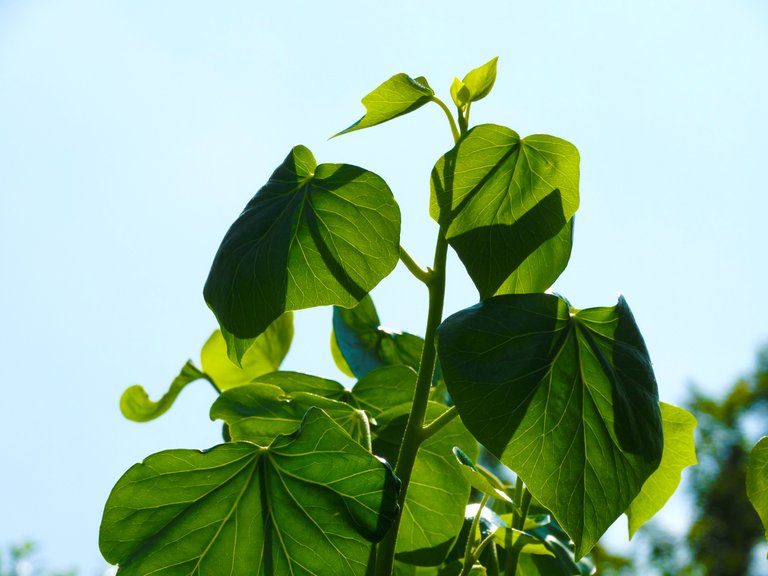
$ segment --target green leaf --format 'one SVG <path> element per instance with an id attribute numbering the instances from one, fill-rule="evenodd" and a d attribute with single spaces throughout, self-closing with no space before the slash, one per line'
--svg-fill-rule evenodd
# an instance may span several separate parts
<path id="1" fill-rule="evenodd" d="M 150 400 L 148 394 L 141 385 L 133 385 L 126 389 L 120 399 L 120 408 L 124 417 L 135 422 L 146 422 L 157 418 L 166 412 L 172 405 L 182 390 L 190 383 L 199 379 L 206 379 L 205 375 L 188 360 L 171 384 L 169 390 L 156 402 Z"/>
<path id="2" fill-rule="evenodd" d="M 457 417 L 433 436 L 424 442 L 419 449 L 409 485 L 399 530 L 396 551 L 398 560 L 411 564 L 426 566 L 439 564 L 445 559 L 463 524 L 465 508 L 470 492 L 470 484 L 464 477 L 457 462 L 452 453 L 453 446 L 459 445 L 472 458 L 477 458 L 478 445 Z M 410 403 L 392 409 L 376 417 L 379 427 L 374 430 L 374 452 L 395 464 L 411 406 Z M 442 405 L 430 402 L 426 416 L 430 422 L 448 409 Z"/>
<path id="3" fill-rule="evenodd" d="M 556 523 L 548 522 L 526 531 L 545 544 L 551 555 L 521 555 L 519 559 L 517 576 L 569 576 L 578 575 L 589 576 L 596 573 L 595 567 L 588 558 L 583 558 L 577 561 L 573 549 L 568 537 Z"/>
<path id="4" fill-rule="evenodd" d="M 304 146 L 297 146 L 248 204 L 226 234 L 216 255 L 204 289 L 204 296 L 223 329 L 241 339 L 253 338 L 260 334 L 285 311 L 331 304 L 347 307 L 355 306 L 377 283 L 391 272 L 399 258 L 400 213 L 391 191 L 381 178 L 361 168 L 344 164 L 316 164 L 313 154 Z"/>
<path id="5" fill-rule="evenodd" d="M 622 297 L 616 306 L 575 311 L 560 297 L 546 294 L 497 296 L 451 316 L 443 322 L 438 333 L 439 354 L 447 387 L 465 425 L 486 448 L 519 475 L 535 499 L 550 511 L 574 541 L 578 559 L 588 552 L 614 520 L 625 511 L 661 460 L 663 437 L 656 382 L 645 345 L 626 301 Z"/>
<path id="6" fill-rule="evenodd" d="M 455 77 L 450 88 L 450 93 L 453 101 L 457 108 L 462 109 L 470 100 L 470 93 L 468 88 L 462 81 Z"/>
<path id="7" fill-rule="evenodd" d="M 220 419 L 226 422 L 233 441 L 248 441 L 266 447 L 280 434 L 289 434 L 295 432 L 300 426 L 305 414 L 313 407 L 320 408 L 358 441 L 359 421 L 361 417 L 356 409 L 346 403 L 305 392 L 287 392 L 277 386 L 266 384 L 247 384 L 223 392 L 212 405 L 210 413 L 211 420 Z"/>
<path id="8" fill-rule="evenodd" d="M 412 402 L 415 391 L 417 374 L 411 367 L 401 365 L 379 367 L 367 373 L 355 384 L 350 394 L 350 402 L 357 408 L 366 410 L 369 414 L 375 418 L 385 411 L 400 405 Z"/>
<path id="9" fill-rule="evenodd" d="M 495 57 L 487 63 L 471 71 L 464 77 L 463 82 L 467 89 L 470 102 L 477 101 L 487 96 L 493 87 L 496 77 L 498 57 Z"/>
<path id="10" fill-rule="evenodd" d="M 694 441 L 694 433 L 697 423 L 695 417 L 685 409 L 661 402 L 660 405 L 664 439 L 662 459 L 658 468 L 644 483 L 640 493 L 632 502 L 626 512 L 628 520 L 629 534 L 630 540 L 639 527 L 649 520 L 661 509 L 677 488 L 680 482 L 682 470 L 697 463 Z"/>
<path id="11" fill-rule="evenodd" d="M 327 398 L 338 400 L 342 400 L 346 399 L 348 392 L 341 384 L 335 381 L 297 372 L 285 371 L 280 371 L 258 376 L 252 383 L 270 384 L 278 387 L 288 393 L 302 392 L 306 392 Z"/>
<path id="12" fill-rule="evenodd" d="M 277 370 L 288 352 L 293 336 L 293 316 L 291 311 L 282 315 L 255 339 L 240 342 L 248 342 L 247 348 L 243 351 L 237 344 L 237 339 L 230 334 L 228 340 L 219 329 L 213 333 L 201 350 L 201 361 L 202 371 L 212 378 L 221 391 L 248 383 L 258 376 Z M 234 346 L 228 345 L 231 341 Z"/>
<path id="13" fill-rule="evenodd" d="M 748 497 L 760 517 L 764 527 L 766 539 L 768 540 L 768 436 L 764 436 L 753 448 L 750 455 L 747 470 L 746 488 Z"/>
<path id="14" fill-rule="evenodd" d="M 490 496 L 498 500 L 503 500 L 510 503 L 513 502 L 506 493 L 493 484 L 476 466 L 472 459 L 468 456 L 458 447 L 453 447 L 453 451 L 454 455 L 461 466 L 460 470 L 471 486 L 482 493 Z"/>
<path id="15" fill-rule="evenodd" d="M 99 537 L 100 550 L 108 562 L 119 565 L 120 576 L 196 574 L 202 576 L 218 574 L 314 574 L 365 575 L 371 546 L 368 542 L 382 539 L 397 513 L 398 480 L 391 469 L 357 444 L 321 410 L 313 409 L 308 413 L 300 430 L 291 436 L 280 436 L 267 449 L 245 442 L 220 445 L 208 451 L 172 450 L 155 454 L 128 470 L 113 489 L 106 504 Z"/>
<path id="16" fill-rule="evenodd" d="M 349 368 L 356 377 L 360 378 L 379 366 L 404 364 L 418 371 L 423 345 L 423 339 L 415 335 L 386 329 L 380 326 L 380 321 L 371 297 L 366 295 L 356 307 L 349 309 L 334 307 L 333 316 L 333 336 L 340 352 Z"/>
<path id="17" fill-rule="evenodd" d="M 413 79 L 403 72 L 393 76 L 363 98 L 362 101 L 367 113 L 359 120 L 346 129 L 335 135 L 336 136 L 377 125 L 413 111 L 419 108 L 433 99 L 434 92 L 423 77 Z"/>
<path id="18" fill-rule="evenodd" d="M 507 527 L 500 527 L 494 532 L 493 541 L 500 546 L 508 550 L 516 549 L 523 554 L 532 554 L 550 556 L 556 556 L 539 538 L 526 532 Z"/>
<path id="19" fill-rule="evenodd" d="M 522 139 L 513 131 L 504 127 L 487 124 L 474 127 L 435 165 L 431 178 L 431 216 L 440 224 L 450 244 L 458 254 L 483 299 L 499 294 L 537 292 L 545 291 L 566 267 L 571 252 L 572 218 L 578 206 L 579 154 L 572 144 L 552 136 L 536 135 Z"/>

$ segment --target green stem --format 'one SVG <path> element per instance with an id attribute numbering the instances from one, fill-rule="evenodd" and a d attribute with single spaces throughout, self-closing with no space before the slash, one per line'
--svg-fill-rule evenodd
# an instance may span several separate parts
<path id="1" fill-rule="evenodd" d="M 454 418 L 458 416 L 458 411 L 455 406 L 451 406 L 449 409 L 427 425 L 422 428 L 421 437 L 422 442 L 437 433 L 446 425 L 451 422 Z"/>
<path id="2" fill-rule="evenodd" d="M 216 392 L 220 395 L 222 391 L 216 384 L 212 378 L 206 374 L 203 373 L 203 378 L 209 382 Z"/>
<path id="3" fill-rule="evenodd" d="M 515 502 L 516 508 L 513 517 L 513 528 L 521 531 L 524 529 L 525 523 L 532 498 L 530 493 L 524 486 L 522 481 L 518 476 L 515 487 Z M 507 561 L 505 571 L 505 576 L 515 576 L 519 558 L 519 549 L 514 546 L 507 552 Z"/>
<path id="4" fill-rule="evenodd" d="M 378 546 L 375 576 L 392 576 L 396 541 L 405 500 L 418 449 L 423 439 L 423 431 L 437 354 L 436 349 L 436 337 L 437 329 L 441 322 L 445 292 L 445 268 L 448 244 L 441 230 L 436 243 L 434 262 L 428 286 L 429 292 L 429 307 L 422 354 L 412 406 L 404 434 L 395 469 L 395 473 L 401 481 L 401 490 L 399 496 L 399 504 L 401 512 L 385 537 Z"/>
<path id="5" fill-rule="evenodd" d="M 450 110 L 445 103 L 436 96 L 432 96 L 432 101 L 440 106 L 446 115 L 449 121 L 454 142 L 458 141 L 460 137 L 460 133 L 452 114 Z"/>
<path id="6" fill-rule="evenodd" d="M 466 576 L 469 572 L 474 564 L 476 556 L 472 550 L 472 546 L 479 524 L 482 514 L 483 509 L 489 499 L 489 495 L 484 494 L 479 506 L 478 511 L 474 518 L 470 529 L 465 550 L 463 567 L 460 576 Z"/>
<path id="7" fill-rule="evenodd" d="M 399 248 L 399 253 L 400 259 L 406 267 L 417 279 L 426 284 L 428 284 L 431 278 L 431 273 L 428 271 L 421 268 L 401 245 Z"/>

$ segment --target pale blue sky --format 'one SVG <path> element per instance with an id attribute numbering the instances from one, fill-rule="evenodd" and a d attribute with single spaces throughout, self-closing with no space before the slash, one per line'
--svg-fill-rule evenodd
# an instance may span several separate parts
<path id="1" fill-rule="evenodd" d="M 188 388 L 168 415 L 144 426 L 124 421 L 117 400 L 126 386 L 142 382 L 154 397 L 160 395 L 187 358 L 194 358 L 216 324 L 200 295 L 211 260 L 228 225 L 295 144 L 306 144 L 321 162 L 346 162 L 372 169 L 388 181 L 404 211 L 402 243 L 421 263 L 429 261 L 436 226 L 428 217 L 428 174 L 435 160 L 451 146 L 450 132 L 437 106 L 382 126 L 329 141 L 327 137 L 362 116 L 361 97 L 395 72 L 424 75 L 446 100 L 451 79 L 499 55 L 499 77 L 492 95 L 473 107 L 473 121 L 505 124 L 522 134 L 549 133 L 571 140 L 581 151 L 581 202 L 571 265 L 554 287 L 578 307 L 614 304 L 618 291 L 625 295 L 645 336 L 664 401 L 681 401 L 691 380 L 714 392 L 751 368 L 757 348 L 768 339 L 766 243 L 768 123 L 768 4 L 762 0 L 475 2 L 361 2 L 285 3 L 173 1 L 0 0 L 0 302 L 2 473 L 0 477 L 0 546 L 28 537 L 39 541 L 49 564 L 95 574 L 102 565 L 96 542 L 101 510 L 112 485 L 129 466 L 156 451 L 174 447 L 207 448 L 219 441 L 219 426 L 206 418 L 213 391 L 201 383 Z M 385 325 L 421 333 L 424 290 L 400 268 L 373 293 Z M 297 314 L 297 340 L 285 366 L 338 378 L 328 352 L 328 309 Z M 447 314 L 473 303 L 477 295 L 457 265 L 451 267 Z"/>

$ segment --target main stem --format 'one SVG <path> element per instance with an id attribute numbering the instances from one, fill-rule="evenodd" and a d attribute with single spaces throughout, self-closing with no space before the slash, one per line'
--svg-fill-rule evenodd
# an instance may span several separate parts
<path id="1" fill-rule="evenodd" d="M 445 290 L 445 269 L 448 244 L 442 230 L 439 230 L 431 276 L 428 283 L 429 297 L 429 308 L 423 348 L 411 412 L 407 423 L 395 469 L 395 473 L 401 481 L 401 489 L 399 497 L 400 514 L 378 547 L 377 553 L 376 576 L 391 576 L 393 572 L 396 541 L 409 483 L 419 447 L 424 438 L 424 427 L 436 358 L 436 334 L 442 318 Z"/>

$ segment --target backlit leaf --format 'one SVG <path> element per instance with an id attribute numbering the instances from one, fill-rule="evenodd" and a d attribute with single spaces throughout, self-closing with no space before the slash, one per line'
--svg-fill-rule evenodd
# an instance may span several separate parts
<path id="1" fill-rule="evenodd" d="M 665 504 L 675 491 L 680 483 L 682 470 L 697 463 L 694 441 L 694 433 L 697 423 L 695 417 L 685 409 L 661 402 L 660 405 L 664 438 L 662 459 L 658 468 L 644 483 L 640 493 L 632 502 L 626 512 L 628 520 L 629 537 L 632 538 L 638 528 L 653 517 Z"/>
<path id="2" fill-rule="evenodd" d="M 481 443 L 522 478 L 534 498 L 550 511 L 576 544 L 576 558 L 583 557 L 638 494 L 643 484 L 660 463 L 663 438 L 656 383 L 647 350 L 627 304 L 622 297 L 616 306 L 575 311 L 561 297 L 545 294 L 497 296 L 451 316 L 440 326 L 438 341 L 441 363 L 447 387 L 465 425 Z"/>
<path id="3" fill-rule="evenodd" d="M 248 204 L 226 234 L 214 259 L 204 290 L 204 296 L 223 329 L 241 339 L 253 338 L 260 334 L 285 311 L 331 304 L 346 307 L 355 306 L 377 283 L 391 272 L 399 258 L 400 211 L 391 192 L 383 180 L 371 172 L 346 164 L 317 164 L 311 152 L 303 146 L 297 146 Z"/>
<path id="4" fill-rule="evenodd" d="M 120 408 L 124 417 L 130 420 L 138 422 L 146 422 L 157 418 L 166 412 L 172 405 L 182 390 L 190 383 L 199 379 L 206 379 L 205 375 L 189 361 L 181 369 L 179 375 L 175 377 L 168 390 L 158 401 L 151 401 L 145 389 L 140 385 L 133 385 L 126 389 L 120 399 Z"/>
<path id="5" fill-rule="evenodd" d="M 113 489 L 106 504 L 99 537 L 100 550 L 108 562 L 119 565 L 120 576 L 146 576 L 244 574 L 267 576 L 279 574 L 324 574 L 364 576 L 372 544 L 383 537 L 397 513 L 399 482 L 388 467 L 356 443 L 321 410 L 310 410 L 299 432 L 279 437 L 266 449 L 247 442 L 228 443 L 204 452 L 192 450 L 171 450 L 155 454 L 128 470 Z"/>
<path id="6" fill-rule="evenodd" d="M 255 377 L 277 370 L 288 352 L 293 336 L 293 314 L 289 312 L 282 315 L 276 320 L 258 337 L 249 341 L 247 348 L 240 353 L 240 348 L 229 346 L 221 330 L 216 330 L 201 349 L 201 363 L 202 371 L 212 378 L 221 391 L 250 382 Z"/>
<path id="7" fill-rule="evenodd" d="M 764 526 L 766 539 L 768 540 L 768 436 L 764 436 L 753 448 L 750 455 L 747 470 L 747 496 L 757 512 Z"/>
<path id="8" fill-rule="evenodd" d="M 431 101 L 434 93 L 423 77 L 414 79 L 403 73 L 399 73 L 389 79 L 363 98 L 362 102 L 366 109 L 366 114 L 358 121 L 343 131 L 339 132 L 336 136 L 382 123 L 413 111 Z"/>
<path id="9" fill-rule="evenodd" d="M 466 74 L 462 82 L 468 91 L 469 101 L 474 102 L 486 97 L 490 92 L 495 82 L 496 76 L 498 56 L 490 60 L 490 61 Z"/>
<path id="10" fill-rule="evenodd" d="M 441 158 L 434 167 L 431 179 L 431 216 L 440 224 L 450 244 L 458 254 L 483 299 L 497 294 L 545 291 L 566 267 L 570 255 L 572 218 L 578 206 L 579 154 L 572 144 L 552 136 L 536 135 L 521 139 L 513 130 L 500 126 L 487 124 L 475 127 L 462 137 L 455 147 Z"/>

